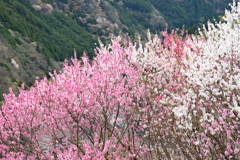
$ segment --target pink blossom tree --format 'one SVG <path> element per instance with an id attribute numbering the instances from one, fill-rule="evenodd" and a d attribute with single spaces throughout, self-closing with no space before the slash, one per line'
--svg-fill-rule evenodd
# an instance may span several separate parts
<path id="1" fill-rule="evenodd" d="M 231 11 L 226 11 L 225 18 L 226 22 L 213 24 L 209 22 L 208 29 L 201 30 L 199 36 L 182 37 L 173 31 L 169 35 L 163 31 L 164 40 L 157 37 L 148 36 L 149 40 L 145 45 L 128 42 L 119 38 L 114 39 L 109 46 L 100 45 L 95 51 L 97 57 L 90 63 L 85 54 L 80 61 L 74 58 L 71 65 L 66 62 L 61 73 L 53 73 L 50 80 L 44 79 L 40 81 L 36 80 L 35 85 L 28 90 L 24 90 L 23 85 L 18 96 L 14 95 L 10 88 L 10 94 L 4 95 L 5 101 L 1 108 L 0 121 L 0 159 L 7 159 L 239 159 L 240 127 L 239 119 L 240 113 L 240 99 L 239 94 L 240 86 L 239 23 L 240 7 L 233 3 Z"/>
<path id="2" fill-rule="evenodd" d="M 137 49 L 135 45 L 125 42 L 122 46 L 119 38 L 113 40 L 112 45 L 106 47 L 102 46 L 96 49 L 96 57 L 91 64 L 86 56 L 82 56 L 82 62 L 72 58 L 72 65 L 66 64 L 61 74 L 54 73 L 50 81 L 46 79 L 40 81 L 36 81 L 35 86 L 28 91 L 21 89 L 18 97 L 13 94 L 10 89 L 10 94 L 5 96 L 5 103 L 2 107 L 1 123 L 2 129 L 0 140 L 2 144 L 1 155 L 2 158 L 16 157 L 37 158 L 58 158 L 62 159 L 70 157 L 80 157 L 84 159 L 94 158 L 99 159 L 114 159 L 118 158 L 121 159 L 155 157 L 162 155 L 153 150 L 159 140 L 156 136 L 170 130 L 171 126 L 169 119 L 171 116 L 171 105 L 177 105 L 177 102 L 170 102 L 174 95 L 178 95 L 181 89 L 181 75 L 180 70 L 182 63 L 184 44 L 173 32 L 169 37 L 166 33 L 164 43 L 157 37 L 148 43 L 145 48 L 141 47 Z M 162 141 L 171 137 L 163 135 Z M 165 102 L 159 103 L 164 98 Z M 161 127 L 156 127 L 161 123 Z M 154 63 L 148 60 L 154 60 Z M 166 103 L 169 99 L 169 104 Z M 168 154 L 167 150 L 164 151 Z"/>

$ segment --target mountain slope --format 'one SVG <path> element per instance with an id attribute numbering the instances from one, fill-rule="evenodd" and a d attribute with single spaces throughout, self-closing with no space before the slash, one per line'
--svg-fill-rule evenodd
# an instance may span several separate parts
<path id="1" fill-rule="evenodd" d="M 32 41 L 35 41 L 38 45 L 39 51 L 43 52 L 47 57 L 51 58 L 51 57 L 58 61 L 59 60 L 61 61 L 70 56 L 71 56 L 74 47 L 78 52 L 88 51 L 90 57 L 94 56 L 93 55 L 94 41 L 96 42 L 92 36 L 85 29 L 80 26 L 72 19 L 68 17 L 62 12 L 53 12 L 50 14 L 42 14 L 39 12 L 34 10 L 29 1 L 25 0 L 16 0 L 8 1 L 0 0 L 1 5 L 0 8 L 1 10 L 0 15 L 1 23 L 6 29 L 10 29 L 14 31 L 18 31 L 22 36 L 27 37 Z"/>
<path id="2" fill-rule="evenodd" d="M 0 79 L 1 83 L 0 88 L 0 100 L 3 100 L 2 94 L 7 92 L 9 87 L 12 87 L 16 92 L 18 86 L 19 88 L 23 82 L 27 86 L 32 86 L 36 76 L 42 78 L 46 76 L 55 69 L 60 70 L 60 65 L 55 61 L 61 61 L 72 56 L 75 49 L 80 57 L 82 52 L 86 51 L 89 57 L 93 57 L 93 53 L 94 44 L 98 41 L 74 20 L 66 15 L 62 12 L 55 12 L 51 14 L 41 13 L 35 10 L 27 0 L 14 0 L 10 1 L 4 0 L 0 0 L 0 55 L 0 72 L 1 74 Z"/>

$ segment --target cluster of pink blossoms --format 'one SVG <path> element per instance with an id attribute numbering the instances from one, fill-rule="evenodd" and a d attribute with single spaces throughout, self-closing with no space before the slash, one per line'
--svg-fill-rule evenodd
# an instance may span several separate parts
<path id="1" fill-rule="evenodd" d="M 28 90 L 20 89 L 20 94 L 17 96 L 11 92 L 5 96 L 5 103 L 1 106 L 0 119 L 0 159 L 75 159 L 97 159 L 186 159 L 240 159 L 240 153 L 240 41 L 240 6 L 234 3 L 231 7 L 231 11 L 226 11 L 225 22 L 215 24 L 209 23 L 208 28 L 201 31 L 199 36 L 182 37 L 173 32 L 169 35 L 163 31 L 164 40 L 157 37 L 148 36 L 149 40 L 145 45 L 124 41 L 119 38 L 114 39 L 109 46 L 100 45 L 96 50 L 96 57 L 92 62 L 84 55 L 81 60 L 73 59 L 71 66 L 66 62 L 62 72 L 51 75 L 51 80 L 44 79 L 40 81 L 36 80 L 35 85 Z"/>

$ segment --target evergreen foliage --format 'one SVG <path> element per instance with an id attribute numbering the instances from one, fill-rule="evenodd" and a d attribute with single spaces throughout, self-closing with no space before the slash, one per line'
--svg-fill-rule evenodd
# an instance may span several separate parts
<path id="1" fill-rule="evenodd" d="M 173 0 L 163 0 L 159 1 L 153 0 L 146 0 L 148 1 L 156 7 L 164 16 L 170 28 L 180 28 L 184 25 L 188 28 L 194 25 L 195 24 L 199 24 L 200 22 L 200 25 L 204 23 L 208 20 L 213 18 L 218 19 L 218 15 L 214 8 L 213 4 L 209 2 L 208 3 L 202 0 L 188 0 L 183 2 L 181 1 L 177 2 Z"/>
<path id="2" fill-rule="evenodd" d="M 3 26 L 0 26 L 0 33 L 13 47 L 20 42 L 16 38 L 11 36 L 9 32 L 6 29 L 8 28 L 14 31 L 17 31 L 23 36 L 30 38 L 30 40 L 38 43 L 38 51 L 42 52 L 49 58 L 53 58 L 58 61 L 62 61 L 72 55 L 74 48 L 78 53 L 78 58 L 85 50 L 91 59 L 94 55 L 93 51 L 94 45 L 93 45 L 96 41 L 85 29 L 78 25 L 78 23 L 70 17 L 61 12 L 55 12 L 50 15 L 44 15 L 39 12 L 34 10 L 31 6 L 30 2 L 22 0 L 20 1 L 14 0 L 10 1 L 0 0 L 1 5 L 0 6 L 0 21 Z"/>
<path id="3" fill-rule="evenodd" d="M 127 7 L 136 11 L 141 12 L 149 13 L 153 10 L 152 6 L 149 2 L 142 0 L 123 0 L 123 1 L 126 6 Z"/>

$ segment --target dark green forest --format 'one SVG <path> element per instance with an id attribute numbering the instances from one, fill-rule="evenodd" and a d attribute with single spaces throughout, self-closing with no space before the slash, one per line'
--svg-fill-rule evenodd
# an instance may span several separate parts
<path id="1" fill-rule="evenodd" d="M 25 0 L 0 0 L 0 18 L 2 26 L 0 26 L 0 33 L 14 48 L 19 42 L 17 37 L 12 37 L 8 29 L 19 32 L 23 36 L 28 37 L 32 41 L 37 42 L 37 50 L 45 54 L 49 58 L 53 58 L 58 61 L 62 61 L 67 58 L 71 57 L 74 49 L 76 50 L 79 56 L 85 51 L 91 59 L 94 55 L 93 51 L 94 45 L 97 42 L 90 33 L 89 33 L 82 27 L 75 20 L 68 16 L 63 12 L 54 12 L 50 15 L 44 15 L 39 12 L 34 10 L 31 6 L 29 1 Z"/>
<path id="2" fill-rule="evenodd" d="M 169 30 L 178 28 L 182 29 L 183 26 L 192 33 L 199 27 L 200 27 L 208 21 L 214 19 L 219 21 L 219 14 L 216 9 L 216 7 L 222 11 L 227 7 L 229 3 L 232 3 L 232 0 L 223 0 L 220 5 L 216 6 L 214 9 L 214 4 L 213 0 L 206 1 L 204 0 L 178 0 L 180 1 L 172 0 L 123 0 L 121 1 L 125 4 L 121 6 L 115 4 L 120 1 L 122 0 L 116 0 L 116 1 L 112 2 L 121 14 L 120 18 L 123 22 L 125 24 L 130 27 L 136 23 L 143 24 L 144 27 L 149 28 L 153 31 L 163 28 L 153 28 L 150 24 L 146 22 L 146 20 L 151 12 L 153 8 L 151 7 L 154 6 L 162 14 L 166 21 L 168 25 Z M 130 15 L 126 8 L 130 9 L 133 11 Z"/>
<path id="3" fill-rule="evenodd" d="M 181 29 L 183 25 L 187 28 L 185 29 L 191 29 L 197 25 L 200 27 L 205 23 L 210 20 L 214 19 L 218 21 L 219 19 L 219 15 L 214 7 L 214 3 L 213 0 L 206 1 L 200 0 L 186 0 L 177 2 L 173 0 L 146 0 L 152 3 L 157 9 L 161 11 L 161 12 L 164 16 L 165 17 L 170 29 L 176 28 L 180 28 Z M 232 2 L 232 0 L 226 0 L 222 2 L 222 6 L 226 6 L 219 9 L 223 10 L 227 7 L 228 4 Z"/>

